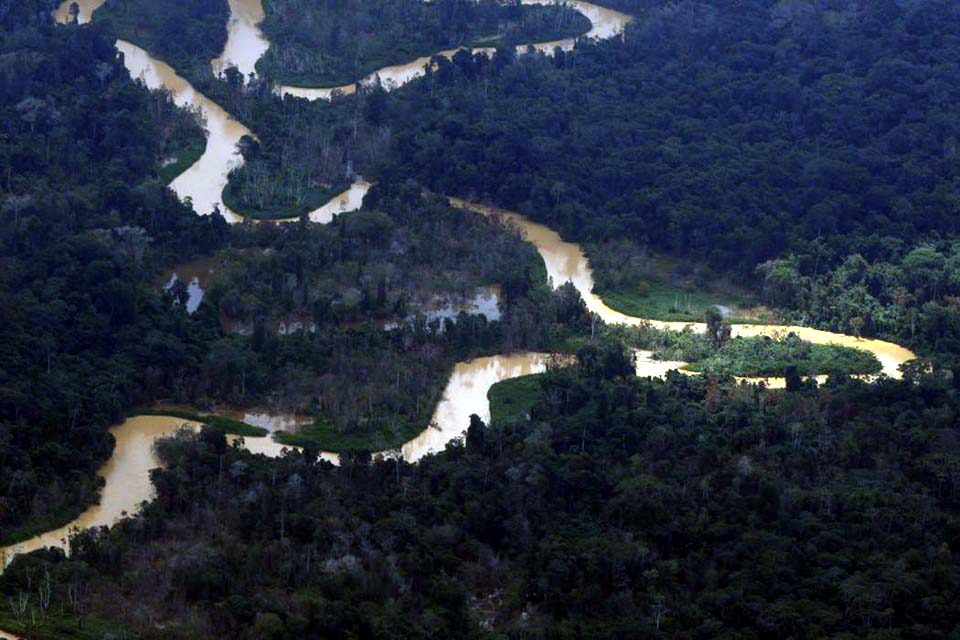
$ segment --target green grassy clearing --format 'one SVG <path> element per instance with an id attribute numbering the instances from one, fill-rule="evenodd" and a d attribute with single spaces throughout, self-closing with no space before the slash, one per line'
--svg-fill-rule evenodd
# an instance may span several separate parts
<path id="1" fill-rule="evenodd" d="M 541 390 L 540 379 L 542 374 L 533 374 L 499 382 L 491 387 L 487 396 L 490 402 L 491 426 L 500 425 L 508 422 L 525 420 L 539 397 Z"/>
<path id="2" fill-rule="evenodd" d="M 58 607 L 54 605 L 43 614 L 37 613 L 35 619 L 28 610 L 25 620 L 17 619 L 11 614 L 6 606 L 0 612 L 0 630 L 17 635 L 23 640 L 129 640 L 139 637 L 118 624 L 90 616 L 83 616 L 79 619 L 70 613 L 57 611 Z"/>
<path id="3" fill-rule="evenodd" d="M 321 450 L 337 453 L 361 451 L 375 452 L 395 449 L 413 438 L 424 429 L 424 425 L 410 421 L 398 425 L 392 430 L 380 430 L 354 433 L 337 431 L 325 423 L 316 423 L 300 426 L 298 433 L 279 431 L 274 434 L 275 441 L 290 446 L 303 446 L 314 442 Z"/>
<path id="4" fill-rule="evenodd" d="M 736 295 L 683 288 L 658 281 L 653 281 L 645 285 L 616 290 L 606 290 L 598 292 L 606 304 L 615 310 L 631 316 L 658 320 L 702 322 L 707 310 L 712 307 L 724 307 L 730 311 L 725 320 L 734 323 L 756 323 L 761 319 L 745 314 L 751 305 L 748 300 Z"/>
<path id="5" fill-rule="evenodd" d="M 206 138 L 201 141 L 192 143 L 181 149 L 176 156 L 176 161 L 172 163 L 162 167 L 158 171 L 158 177 L 161 182 L 168 185 L 176 179 L 177 177 L 200 159 L 206 149 Z"/>

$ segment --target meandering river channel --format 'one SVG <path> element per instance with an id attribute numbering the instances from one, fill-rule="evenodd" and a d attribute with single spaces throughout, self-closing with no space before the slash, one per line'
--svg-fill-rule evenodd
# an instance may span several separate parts
<path id="1" fill-rule="evenodd" d="M 0 569 L 16 554 L 50 546 L 66 548 L 66 539 L 72 529 L 113 524 L 118 519 L 137 510 L 140 504 L 154 496 L 148 472 L 159 464 L 152 450 L 156 438 L 172 434 L 184 424 L 195 429 L 199 425 L 179 418 L 139 416 L 110 429 L 116 439 L 115 453 L 99 472 L 106 481 L 99 502 L 68 525 L 0 550 Z M 198 110 L 205 118 L 208 135 L 207 149 L 201 158 L 170 185 L 182 199 L 190 198 L 198 214 L 209 214 L 217 206 L 231 223 L 243 219 L 222 205 L 221 194 L 230 169 L 242 161 L 235 148 L 239 138 L 252 133 L 163 63 L 133 44 L 118 40 L 117 45 L 133 78 L 142 78 L 148 87 L 169 89 L 178 104 Z M 404 459 L 411 462 L 440 449 L 466 429 L 471 413 L 489 421 L 488 391 L 495 382 L 545 371 L 550 355 L 541 353 L 523 353 L 485 357 L 456 365 L 428 428 L 400 448 Z M 571 281 L 583 297 L 589 310 L 607 322 L 634 326 L 643 323 L 670 330 L 681 330 L 687 326 L 703 331 L 703 324 L 648 320 L 627 316 L 608 307 L 593 291 L 594 280 L 589 262 L 579 245 L 563 241 L 557 233 L 514 212 L 451 198 L 453 204 L 515 225 L 541 254 L 554 287 Z M 228 25 L 228 42 L 222 55 L 211 63 L 216 70 L 233 63 L 245 74 L 253 72 L 256 61 L 269 45 L 257 25 L 264 13 L 259 0 L 229 0 L 233 14 Z M 792 331 L 807 341 L 851 346 L 872 352 L 882 363 L 885 375 L 899 377 L 899 365 L 915 357 L 911 351 L 889 342 L 862 339 L 804 327 L 742 324 L 733 326 L 734 336 L 774 335 Z M 593 22 L 590 37 L 606 38 L 621 33 L 630 16 L 576 0 L 572 3 Z M 360 181 L 331 202 L 310 214 L 311 221 L 328 223 L 334 214 L 359 208 L 369 185 Z M 422 74 L 427 57 L 381 70 L 377 73 L 384 82 L 399 86 Z M 659 377 L 684 363 L 654 361 L 647 353 L 637 352 L 637 375 Z M 245 438 L 246 448 L 270 456 L 281 455 L 286 448 L 269 438 Z M 277 88 L 283 93 L 312 98 L 329 98 L 334 89 Z M 80 0 L 78 20 L 85 23 L 105 0 Z M 573 38 L 536 45 L 542 51 L 573 47 Z M 69 20 L 69 0 L 54 12 L 60 22 Z M 325 453 L 323 458 L 335 462 L 336 455 Z M 353 92 L 352 86 L 339 88 L 345 93 Z M 526 5 L 547 1 L 523 0 Z M 443 51 L 441 55 L 452 56 L 455 51 Z M 783 381 L 767 380 L 774 387 Z"/>
<path id="2" fill-rule="evenodd" d="M 631 15 L 579 0 L 567 0 L 575 9 L 586 16 L 591 22 L 591 28 L 584 36 L 589 38 L 604 39 L 621 34 L 631 19 Z M 375 82 L 377 78 L 388 90 L 402 86 L 423 75 L 426 67 L 434 56 L 452 58 L 460 49 L 454 48 L 421 57 L 406 63 L 384 67 L 373 72 L 359 81 L 365 84 Z M 344 85 L 332 87 L 304 87 L 281 85 L 276 88 L 279 93 L 313 100 L 329 100 L 335 93 L 349 95 L 356 91 L 356 82 Z M 576 38 L 572 37 L 532 45 L 537 51 L 541 51 L 549 55 L 557 48 L 568 51 L 574 47 Z M 522 0 L 522 4 L 528 5 L 552 4 L 554 0 Z M 496 49 L 492 47 L 475 47 L 470 50 L 476 53 L 484 52 L 492 54 Z M 518 52 L 526 51 L 530 45 L 518 45 Z M 251 34 L 250 39 L 257 37 Z"/>

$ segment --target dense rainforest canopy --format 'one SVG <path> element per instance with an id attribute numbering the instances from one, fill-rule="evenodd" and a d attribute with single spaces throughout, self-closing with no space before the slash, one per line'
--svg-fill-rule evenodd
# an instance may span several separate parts
<path id="1" fill-rule="evenodd" d="M 960 638 L 960 432 L 960 252 L 957 247 L 959 7 L 947 1 L 605 0 L 601 3 L 636 15 L 623 36 L 543 56 L 500 45 L 491 56 L 461 51 L 400 90 L 372 84 L 328 102 L 281 97 L 269 82 L 283 73 L 361 75 L 372 65 L 493 35 L 521 41 L 546 26 L 583 31 L 561 7 L 522 12 L 514 3 L 265 0 L 267 34 L 277 40 L 256 78 L 214 74 L 209 62 L 223 50 L 230 5 L 224 0 L 108 0 L 90 25 L 54 25 L 51 0 L 0 0 L 0 524 L 0 545 L 66 522 L 97 498 L 97 470 L 115 447 L 107 427 L 160 400 L 202 411 L 263 405 L 309 414 L 314 422 L 286 440 L 303 446 L 274 461 L 229 444 L 221 430 L 185 431 L 155 447 L 164 467 L 151 472 L 157 496 L 116 526 L 75 536 L 69 558 L 52 549 L 18 557 L 0 577 L 0 628 L 31 638 L 510 638 Z M 844 373 L 878 371 L 873 355 L 798 340 L 732 339 L 728 319 L 709 302 L 705 335 L 606 326 L 590 314 L 574 285 L 549 287 L 541 258 L 509 225 L 450 206 L 444 195 L 469 197 L 518 210 L 586 247 L 601 295 L 641 310 L 652 295 L 675 296 L 658 264 L 686 265 L 685 286 L 704 290 L 722 280 L 775 318 L 907 343 L 925 358 L 905 365 L 903 380 L 852 381 Z M 119 34 L 161 58 L 252 130 L 225 195 L 262 214 L 305 210 L 360 174 L 375 181 L 360 211 L 338 215 L 331 224 L 226 224 L 220 215 L 198 216 L 165 185 L 204 148 L 203 119 L 131 80 L 112 45 Z M 575 354 L 543 374 L 500 383 L 491 390 L 491 425 L 473 416 L 444 451 L 413 464 L 369 454 L 398 446 L 425 427 L 456 361 L 522 349 Z M 497 318 L 465 314 L 431 320 L 423 314 L 436 294 L 467 298 L 482 286 L 498 291 Z M 184 285 L 163 288 L 175 266 L 196 260 L 216 267 L 197 309 L 187 309 Z M 636 377 L 635 347 L 664 360 L 687 359 L 703 376 Z M 785 375 L 783 392 L 733 381 L 743 373 Z M 316 459 L 319 446 L 342 452 L 339 468 Z M 822 386 L 800 373 L 832 373 Z"/>
<path id="2" fill-rule="evenodd" d="M 165 187 L 164 170 L 172 158 L 203 146 L 200 122 L 161 93 L 152 94 L 131 80 L 118 59 L 108 25 L 54 26 L 43 2 L 30 11 L 5 11 L 3 37 L 2 208 L 3 304 L 0 445 L 0 544 L 69 520 L 96 497 L 96 469 L 111 453 L 112 441 L 105 429 L 134 409 L 161 399 L 206 408 L 220 402 L 243 407 L 264 402 L 317 415 L 321 442 L 336 450 L 396 446 L 424 428 L 453 362 L 475 354 L 548 347 L 569 330 L 554 328 L 560 298 L 549 295 L 535 251 L 497 223 L 453 209 L 439 199 L 423 200 L 415 185 L 380 188 L 370 197 L 372 211 L 340 220 L 330 227 L 229 228 L 220 216 L 198 217 Z M 498 323 L 470 317 L 459 323 L 402 322 L 435 293 L 456 292 L 497 284 L 509 310 Z M 238 261 L 192 316 L 178 303 L 179 288 L 164 294 L 160 286 L 171 266 L 221 248 L 220 262 Z M 276 335 L 276 321 L 298 316 L 321 329 L 282 340 Z M 386 321 L 401 321 L 391 333 L 382 331 Z"/>
<path id="3" fill-rule="evenodd" d="M 406 175 L 439 192 L 478 196 L 521 211 L 604 253 L 605 243 L 626 238 L 636 245 L 694 259 L 720 271 L 733 271 L 756 282 L 768 303 L 790 310 L 800 319 L 829 327 L 928 343 L 940 351 L 957 350 L 957 288 L 951 239 L 957 231 L 958 129 L 952 110 L 958 98 L 956 50 L 960 8 L 952 2 L 823 3 L 673 3 L 630 25 L 623 42 L 609 41 L 553 57 L 526 57 L 510 65 L 462 54 L 404 92 L 367 96 L 368 104 L 386 103 L 371 111 L 394 131 L 389 156 L 377 174 L 384 180 Z"/>
<path id="4" fill-rule="evenodd" d="M 335 468 L 295 453 L 276 463 L 227 446 L 214 435 L 184 434 L 159 449 L 170 467 L 154 475 L 159 500 L 112 532 L 91 532 L 75 542 L 71 561 L 23 558 L 6 571 L 2 588 L 12 595 L 49 563 L 56 600 L 74 617 L 66 595 L 70 583 L 83 585 L 85 611 L 144 630 L 152 619 L 164 619 L 166 637 L 332 638 L 732 638 L 736 637 L 945 638 L 960 625 L 960 574 L 953 551 L 959 543 L 956 439 L 957 391 L 938 377 L 913 384 L 838 382 L 818 391 L 788 393 L 675 376 L 664 382 L 635 379 L 627 354 L 610 344 L 579 353 L 583 366 L 542 376 L 528 420 L 470 425 L 465 442 L 450 444 L 445 453 L 413 465 L 354 457 Z"/>
<path id="5" fill-rule="evenodd" d="M 584 33 L 590 29 L 590 21 L 567 5 L 524 6 L 517 2 L 501 2 L 497 0 L 439 0 L 432 2 L 417 0 L 392 0 L 388 2 L 318 2 L 311 0 L 266 0 L 263 28 L 272 45 L 258 64 L 258 69 L 269 79 L 286 84 L 308 86 L 337 86 L 351 83 L 384 66 L 409 62 L 416 58 L 459 46 L 490 46 L 547 41 Z"/>
<path id="6" fill-rule="evenodd" d="M 188 69 L 195 75 L 210 67 L 210 61 L 219 56 L 227 40 L 226 24 L 229 16 L 229 6 L 227 0 L 165 0 L 161 2 L 145 2 L 134 0 L 109 0 L 95 11 L 95 22 L 108 24 L 114 31 L 130 41 L 144 47 L 177 69 Z"/>
<path id="7" fill-rule="evenodd" d="M 60 518 L 95 498 L 95 470 L 113 449 L 105 427 L 121 418 L 133 403 L 165 395 L 188 364 L 194 364 L 206 331 L 196 322 L 174 311 L 153 284 L 160 266 L 220 246 L 227 232 L 222 219 L 198 218 L 158 180 L 162 162 L 189 145 L 202 144 L 202 132 L 192 116 L 175 108 L 164 94 L 152 94 L 133 83 L 116 57 L 113 34 L 97 26 L 81 29 L 54 28 L 45 2 L 3 3 L 0 19 L 0 161 L 2 165 L 0 231 L 0 314 L 0 345 L 0 540 L 12 536 L 28 513 L 34 522 Z"/>

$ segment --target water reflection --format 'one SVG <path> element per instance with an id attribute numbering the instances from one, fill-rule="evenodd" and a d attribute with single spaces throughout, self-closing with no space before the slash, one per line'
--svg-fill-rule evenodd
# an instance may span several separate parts
<path id="1" fill-rule="evenodd" d="M 423 316 L 427 323 L 437 320 L 441 322 L 441 331 L 444 320 L 456 321 L 460 313 L 477 316 L 482 315 L 489 321 L 499 321 L 501 314 L 499 302 L 501 290 L 498 285 L 477 287 L 471 294 L 466 296 L 446 295 L 434 296 L 428 303 L 421 305 L 417 305 L 417 313 L 408 315 L 402 322 L 389 322 L 384 324 L 384 329 L 390 330 L 398 328 L 403 324 L 414 323 L 419 316 Z"/>

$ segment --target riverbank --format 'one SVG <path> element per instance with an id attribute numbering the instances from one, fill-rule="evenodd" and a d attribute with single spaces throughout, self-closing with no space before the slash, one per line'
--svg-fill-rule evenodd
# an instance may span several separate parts
<path id="1" fill-rule="evenodd" d="M 179 150 L 178 154 L 167 164 L 162 165 L 158 172 L 158 177 L 161 182 L 168 185 L 181 174 L 198 161 L 206 151 L 206 138 L 204 135 L 200 140 L 195 141 Z"/>
<path id="2" fill-rule="evenodd" d="M 708 309 L 714 308 L 719 310 L 729 322 L 741 324 L 756 323 L 765 323 L 764 317 L 755 314 L 754 305 L 740 296 L 696 288 L 684 288 L 656 280 L 652 280 L 643 284 L 617 289 L 598 289 L 597 293 L 610 308 L 629 316 L 649 318 L 655 320 L 686 322 L 696 322 L 703 318 Z"/>
<path id="3" fill-rule="evenodd" d="M 269 431 L 265 428 L 252 425 L 240 420 L 212 414 L 197 413 L 185 410 L 171 409 L 145 408 L 136 411 L 133 415 L 138 416 L 167 417 L 179 418 L 213 428 L 228 434 L 235 435 L 257 437 L 265 437 L 269 435 Z"/>
<path id="4" fill-rule="evenodd" d="M 363 59 L 358 60 L 352 55 L 326 49 L 322 51 L 297 46 L 300 39 L 288 36 L 279 21 L 269 16 L 260 27 L 273 44 L 256 64 L 258 74 L 276 84 L 300 88 L 332 89 L 351 84 L 369 76 L 386 67 L 405 66 L 451 49 L 495 48 L 501 46 L 523 47 L 537 43 L 581 37 L 589 32 L 593 25 L 587 17 L 571 8 L 570 14 L 561 28 L 556 28 L 556 19 L 546 14 L 560 9 L 545 6 L 529 5 L 520 7 L 522 14 L 518 17 L 510 17 L 505 26 L 507 32 L 517 31 L 515 23 L 522 23 L 528 20 L 547 24 L 547 28 L 523 33 L 517 38 L 511 37 L 501 28 L 482 30 L 469 34 L 460 42 L 451 42 L 450 38 L 416 42 L 401 38 L 384 43 L 375 37 L 369 42 L 363 42 Z M 297 65 L 311 67 L 300 71 L 290 69 L 294 60 Z M 425 3 L 424 10 L 438 9 L 436 5 Z"/>
<path id="5" fill-rule="evenodd" d="M 491 387 L 487 395 L 490 408 L 490 427 L 497 427 L 518 420 L 525 420 L 540 394 L 540 384 L 541 374 L 533 374 L 499 382 Z"/>
<path id="6" fill-rule="evenodd" d="M 178 70 L 187 70 L 197 67 L 209 68 L 210 61 L 220 55 L 227 42 L 227 24 L 230 17 L 230 9 L 227 0 L 199 2 L 192 0 L 170 0 L 160 3 L 138 0 L 108 0 L 93 13 L 93 20 L 97 22 L 110 22 L 115 33 L 121 38 L 150 51 Z"/>
<path id="7" fill-rule="evenodd" d="M 351 183 L 345 180 L 326 187 L 315 187 L 307 189 L 304 193 L 301 202 L 295 204 L 273 205 L 262 207 L 248 206 L 237 191 L 236 182 L 228 181 L 222 193 L 222 200 L 225 206 L 238 215 L 251 220 L 276 221 L 288 221 L 299 218 L 304 215 L 309 215 L 333 202 L 339 195 L 350 189 Z"/>
<path id="8" fill-rule="evenodd" d="M 123 518 L 135 515 L 143 502 L 151 500 L 155 492 L 150 477 L 150 470 L 161 465 L 154 451 L 154 444 L 157 439 L 174 435 L 181 429 L 197 430 L 210 421 L 210 416 L 199 416 L 203 420 L 192 420 L 174 415 L 136 415 L 109 429 L 116 443 L 113 454 L 101 467 L 97 474 L 102 478 L 102 489 L 97 503 L 83 510 L 78 516 L 56 528 L 30 538 L 0 547 L 0 570 L 16 556 L 52 546 L 69 552 L 69 539 L 74 531 L 94 527 L 111 526 Z M 292 448 L 276 442 L 268 437 L 241 436 L 228 437 L 229 442 L 239 445 L 242 437 L 243 447 L 254 453 L 276 458 L 283 455 Z M 235 420 L 222 418 L 220 422 L 238 430 L 264 432 L 267 430 L 250 426 L 240 427 Z M 337 462 L 336 456 L 324 453 L 320 457 L 327 462 Z M 179 411 L 168 411 L 167 413 L 187 414 Z"/>
<path id="9" fill-rule="evenodd" d="M 234 418 L 176 409 L 145 408 L 133 411 L 130 418 L 167 418 L 180 420 L 180 424 L 205 425 L 221 431 L 227 434 L 255 438 L 266 438 L 270 433 L 268 429 L 250 424 Z M 86 511 L 97 505 L 98 501 L 102 501 L 102 496 L 94 495 L 87 501 L 56 514 L 52 514 L 43 520 L 36 520 L 25 526 L 3 532 L 0 536 L 0 554 L 3 547 L 11 547 L 52 530 L 64 530 L 72 523 L 77 522 Z M 102 468 L 107 468 L 116 453 L 116 451 Z M 105 483 L 101 480 L 100 487 L 102 492 Z M 101 469 L 100 478 L 104 477 Z M 119 439 L 116 446 L 120 446 Z"/>

